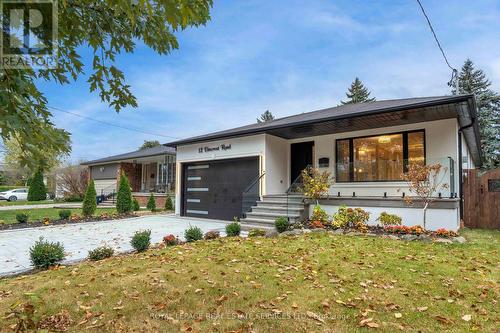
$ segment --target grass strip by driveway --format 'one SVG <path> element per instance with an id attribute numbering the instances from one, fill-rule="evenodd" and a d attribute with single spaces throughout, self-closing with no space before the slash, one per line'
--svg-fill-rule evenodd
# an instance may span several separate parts
<path id="1" fill-rule="evenodd" d="M 59 214 L 57 213 L 61 210 L 66 210 L 66 208 L 39 208 L 35 209 L 28 209 L 10 210 L 0 211 L 0 221 L 6 224 L 18 223 L 16 219 L 16 215 L 20 213 L 27 213 L 29 216 L 29 221 L 41 220 L 46 217 L 53 219 L 59 219 Z M 104 212 L 111 213 L 117 212 L 115 208 L 97 208 L 95 215 L 98 215 Z M 71 209 L 67 209 L 76 214 L 81 215 L 82 210 L 80 208 L 76 209 L 75 208 Z"/>
<path id="2" fill-rule="evenodd" d="M 55 202 L 52 200 L 32 201 L 20 201 L 22 200 L 14 201 L 0 200 L 0 207 L 3 206 L 14 206 L 33 205 L 48 204 L 52 204 Z"/>
<path id="3" fill-rule="evenodd" d="M 228 238 L 212 241 L 203 241 L 180 246 L 149 250 L 145 253 L 116 257 L 99 262 L 89 262 L 32 275 L 0 280 L 0 313 L 9 313 L 9 307 L 17 302 L 29 302 L 35 306 L 35 320 L 50 322 L 56 313 L 70 319 L 69 332 L 101 332 L 108 331 L 133 332 L 141 331 L 170 332 L 182 331 L 203 332 L 253 331 L 258 332 L 340 332 L 377 330 L 386 332 L 403 331 L 434 331 L 463 332 L 475 330 L 484 332 L 495 331 L 499 321 L 498 305 L 499 253 L 500 231 L 478 231 L 464 232 L 469 242 L 465 244 L 446 244 L 398 241 L 383 238 L 312 233 L 294 238 L 254 238 L 250 239 Z M 4 331 L 17 321 L 8 314 L 6 319 L 0 322 L 0 331 Z"/>

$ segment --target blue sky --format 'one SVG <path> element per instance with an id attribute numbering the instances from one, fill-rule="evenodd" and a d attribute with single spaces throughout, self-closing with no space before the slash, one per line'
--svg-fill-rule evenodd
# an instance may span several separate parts
<path id="1" fill-rule="evenodd" d="M 237 1 L 224 0 L 215 2 L 208 25 L 178 33 L 180 48 L 168 56 L 159 56 L 141 44 L 133 54 L 119 56 L 118 65 L 125 73 L 139 104 L 138 109 L 127 109 L 117 114 L 94 94 L 89 93 L 85 77 L 70 85 L 62 86 L 44 83 L 40 86 L 52 106 L 120 125 L 179 138 L 183 138 L 255 122 L 255 118 L 267 109 L 279 117 L 337 105 L 355 76 L 359 76 L 377 99 L 386 99 L 449 94 L 446 84 L 450 75 L 415 0 L 303 1 L 253 0 Z M 452 65 L 459 67 L 468 56 L 488 74 L 495 90 L 500 91 L 500 1 L 440 1 L 422 0 Z M 70 160 L 92 159 L 134 150 L 147 138 L 167 142 L 169 138 L 136 133 L 100 124 L 54 111 L 54 123 L 72 133 L 73 150 Z"/>

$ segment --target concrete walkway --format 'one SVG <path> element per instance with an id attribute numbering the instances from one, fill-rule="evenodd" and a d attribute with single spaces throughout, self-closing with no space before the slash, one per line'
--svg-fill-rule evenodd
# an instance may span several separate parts
<path id="1" fill-rule="evenodd" d="M 7 210 L 21 210 L 32 209 L 51 208 L 55 208 L 53 207 L 62 208 L 81 208 L 82 204 L 83 203 L 48 203 L 44 204 L 40 204 L 22 205 L 16 205 L 0 206 L 0 211 Z"/>
<path id="2" fill-rule="evenodd" d="M 167 215 L 156 215 L 118 220 L 42 227 L 4 231 L 0 231 L 0 276 L 22 272 L 31 269 L 29 258 L 29 248 L 41 237 L 49 241 L 63 243 L 67 253 L 66 262 L 71 262 L 86 258 L 89 251 L 99 246 L 106 245 L 112 247 L 117 252 L 126 252 L 132 250 L 130 239 L 135 231 L 149 229 L 151 234 L 152 243 L 160 242 L 165 235 L 173 234 L 183 240 L 184 230 L 190 226 L 198 226 L 205 232 L 211 230 L 218 230 L 222 235 L 227 222 L 222 221 L 179 217 L 172 214 Z"/>

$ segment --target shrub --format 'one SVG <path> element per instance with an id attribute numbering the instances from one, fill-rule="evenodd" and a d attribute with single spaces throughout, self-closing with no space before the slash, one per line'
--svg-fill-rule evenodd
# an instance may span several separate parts
<path id="1" fill-rule="evenodd" d="M 96 192 L 95 188 L 94 181 L 91 179 L 88 184 L 85 194 L 82 206 L 82 215 L 86 217 L 92 216 L 95 213 L 97 205 L 96 200 Z"/>
<path id="2" fill-rule="evenodd" d="M 150 194 L 150 195 L 146 206 L 149 211 L 154 212 L 156 209 L 156 204 L 155 199 L 153 193 Z"/>
<path id="3" fill-rule="evenodd" d="M 138 211 L 140 210 L 140 206 L 138 200 L 134 198 L 133 201 L 133 209 L 134 211 Z"/>
<path id="4" fill-rule="evenodd" d="M 20 213 L 16 214 L 16 220 L 20 223 L 27 223 L 29 219 L 29 215 L 26 213 Z"/>
<path id="5" fill-rule="evenodd" d="M 164 243 L 169 246 L 177 245 L 179 242 L 179 241 L 173 234 L 169 234 L 163 238 Z"/>
<path id="6" fill-rule="evenodd" d="M 74 195 L 69 195 L 64 197 L 63 200 L 65 202 L 79 202 L 83 201 L 83 197 L 81 195 L 73 194 Z"/>
<path id="7" fill-rule="evenodd" d="M 194 226 L 195 227 L 191 226 L 187 229 L 186 228 L 184 235 L 187 242 L 191 242 L 196 241 L 203 239 L 203 234 L 202 230 L 198 227 Z"/>
<path id="8" fill-rule="evenodd" d="M 100 260 L 111 257 L 113 256 L 114 252 L 113 248 L 105 246 L 101 246 L 89 251 L 88 255 L 88 259 L 95 261 Z"/>
<path id="9" fill-rule="evenodd" d="M 310 224 L 311 228 L 316 229 L 320 229 L 325 228 L 325 225 L 319 221 L 317 220 L 313 221 L 312 220 Z"/>
<path id="10" fill-rule="evenodd" d="M 206 240 L 211 240 L 216 239 L 220 237 L 220 235 L 219 231 L 207 231 L 209 232 L 205 233 L 204 238 Z"/>
<path id="11" fill-rule="evenodd" d="M 315 221 L 319 222 L 324 225 L 325 223 L 326 225 L 329 221 L 328 215 L 325 210 L 322 209 L 320 205 L 315 205 L 314 209 L 313 207 L 313 212 L 310 218 L 310 220 L 314 222 Z"/>
<path id="12" fill-rule="evenodd" d="M 377 219 L 377 221 L 379 221 L 382 226 L 395 225 L 401 225 L 402 223 L 402 218 L 394 214 L 389 214 L 384 211 L 380 215 Z"/>
<path id="13" fill-rule="evenodd" d="M 425 228 L 424 230 L 422 226 L 419 225 L 415 225 L 417 226 L 410 226 L 412 227 L 404 226 L 388 226 L 384 227 L 384 230 L 389 233 L 400 234 L 408 234 L 419 235 L 425 233 Z"/>
<path id="14" fill-rule="evenodd" d="M 341 228 L 349 227 L 361 229 L 366 231 L 366 224 L 369 218 L 370 213 L 360 208 L 348 208 L 344 205 L 339 207 L 338 211 L 333 215 L 333 223 L 334 227 Z"/>
<path id="15" fill-rule="evenodd" d="M 165 202 L 164 210 L 165 208 L 165 210 L 170 211 L 174 210 L 174 207 L 172 199 L 170 196 L 171 195 L 167 195 Z"/>
<path id="16" fill-rule="evenodd" d="M 40 268 L 45 269 L 51 266 L 53 266 L 64 260 L 65 256 L 64 252 L 64 248 L 62 244 L 58 242 L 56 243 L 45 241 L 41 236 L 38 241 L 36 241 L 34 246 L 29 249 L 30 259 L 32 265 L 36 268 Z"/>
<path id="17" fill-rule="evenodd" d="M 226 225 L 225 229 L 226 233 L 227 236 L 232 237 L 239 236 L 241 232 L 241 227 L 239 223 L 235 220 L 235 221 L 227 225 Z"/>
<path id="18" fill-rule="evenodd" d="M 266 235 L 266 231 L 261 229 L 251 229 L 248 234 L 248 237 L 261 237 Z"/>
<path id="19" fill-rule="evenodd" d="M 319 199 L 326 194 L 327 194 L 330 188 L 333 183 L 333 179 L 330 172 L 327 170 L 321 172 L 317 169 L 308 167 L 302 171 L 301 175 L 303 184 L 301 190 L 305 197 L 313 199 L 317 201 Z"/>
<path id="20" fill-rule="evenodd" d="M 434 235 L 437 237 L 442 237 L 446 238 L 457 237 L 458 235 L 459 234 L 453 231 L 444 229 L 445 228 L 440 228 L 434 232 Z"/>
<path id="21" fill-rule="evenodd" d="M 132 211 L 133 206 L 132 205 L 132 197 L 130 185 L 128 180 L 123 172 L 120 176 L 120 181 L 117 196 L 116 208 L 118 213 L 122 214 Z"/>
<path id="22" fill-rule="evenodd" d="M 131 244 L 136 251 L 141 252 L 142 252 L 148 249 L 150 245 L 151 237 L 151 231 L 149 230 L 146 230 L 142 231 L 136 231 L 131 240 Z"/>
<path id="23" fill-rule="evenodd" d="M 46 200 L 47 193 L 45 185 L 43 181 L 43 173 L 41 169 L 38 169 L 33 176 L 29 181 L 29 186 L 28 195 L 27 197 L 28 201 L 37 201 Z"/>
<path id="24" fill-rule="evenodd" d="M 71 214 L 71 210 L 65 209 L 63 210 L 59 210 L 58 214 L 60 218 L 60 219 L 64 220 L 68 220 L 70 218 Z"/>
<path id="25" fill-rule="evenodd" d="M 275 221 L 275 227 L 278 232 L 281 233 L 285 231 L 289 228 L 289 222 L 287 218 L 285 217 L 277 217 Z"/>

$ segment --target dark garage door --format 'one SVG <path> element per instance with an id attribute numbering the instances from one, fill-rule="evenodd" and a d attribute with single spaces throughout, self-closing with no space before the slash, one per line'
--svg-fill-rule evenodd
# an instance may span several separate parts
<path id="1" fill-rule="evenodd" d="M 258 157 L 244 158 L 218 161 L 202 162 L 184 165 L 183 172 L 183 215 L 185 216 L 227 220 L 232 220 L 234 216 L 240 217 L 242 208 L 242 193 L 252 181 L 258 177 L 259 168 Z"/>

